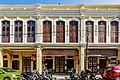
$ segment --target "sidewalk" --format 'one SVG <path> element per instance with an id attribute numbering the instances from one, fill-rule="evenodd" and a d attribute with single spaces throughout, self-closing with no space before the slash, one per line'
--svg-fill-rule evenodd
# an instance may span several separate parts
<path id="1" fill-rule="evenodd" d="M 54 74 L 52 75 L 53 79 L 60 80 L 66 80 L 64 79 L 70 80 L 70 79 L 69 75 L 61 74 Z"/>

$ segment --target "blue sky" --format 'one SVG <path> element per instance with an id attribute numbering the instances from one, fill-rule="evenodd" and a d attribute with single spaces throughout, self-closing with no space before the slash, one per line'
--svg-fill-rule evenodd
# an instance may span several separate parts
<path id="1" fill-rule="evenodd" d="M 64 4 L 120 4 L 120 0 L 0 0 L 0 4 L 37 4 L 35 3 L 44 4 L 59 4 L 57 3 Z"/>

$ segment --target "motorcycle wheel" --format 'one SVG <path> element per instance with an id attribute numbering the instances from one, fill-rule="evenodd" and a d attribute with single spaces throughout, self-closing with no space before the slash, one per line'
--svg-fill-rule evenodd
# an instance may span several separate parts
<path id="1" fill-rule="evenodd" d="M 88 77 L 84 77 L 84 79 L 82 80 L 88 80 Z"/>
<path id="2" fill-rule="evenodd" d="M 93 76 L 91 80 L 96 80 L 95 76 L 94 78 Z"/>
<path id="3" fill-rule="evenodd" d="M 116 77 L 115 80 L 120 80 L 120 77 Z"/>

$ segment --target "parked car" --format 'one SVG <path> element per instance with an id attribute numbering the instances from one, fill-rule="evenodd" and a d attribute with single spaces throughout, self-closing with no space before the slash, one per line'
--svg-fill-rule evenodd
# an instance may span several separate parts
<path id="1" fill-rule="evenodd" d="M 22 78 L 21 73 L 9 68 L 5 67 L 1 67 L 0 70 L 0 80 L 20 80 Z"/>
<path id="2" fill-rule="evenodd" d="M 106 79 L 111 80 L 120 80 L 120 66 L 109 66 L 107 67 L 103 70 L 101 74 L 102 78 L 106 80 Z"/>

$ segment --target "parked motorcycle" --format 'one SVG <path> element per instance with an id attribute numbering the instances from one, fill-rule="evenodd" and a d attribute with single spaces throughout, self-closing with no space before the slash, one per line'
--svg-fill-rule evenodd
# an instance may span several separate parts
<path id="1" fill-rule="evenodd" d="M 38 76 L 32 71 L 28 71 L 30 70 L 27 71 L 22 74 L 25 80 L 36 80 Z"/>
<path id="2" fill-rule="evenodd" d="M 81 71 L 80 77 L 79 75 L 80 80 L 96 80 L 94 72 L 93 74 L 90 69 L 85 70 Z"/>
<path id="3" fill-rule="evenodd" d="M 78 80 L 80 79 L 76 76 L 73 68 L 71 68 L 70 72 L 69 70 L 71 80 Z"/>
<path id="4" fill-rule="evenodd" d="M 42 73 L 42 80 L 52 80 L 52 73 L 49 72 L 48 69 L 44 69 Z"/>

